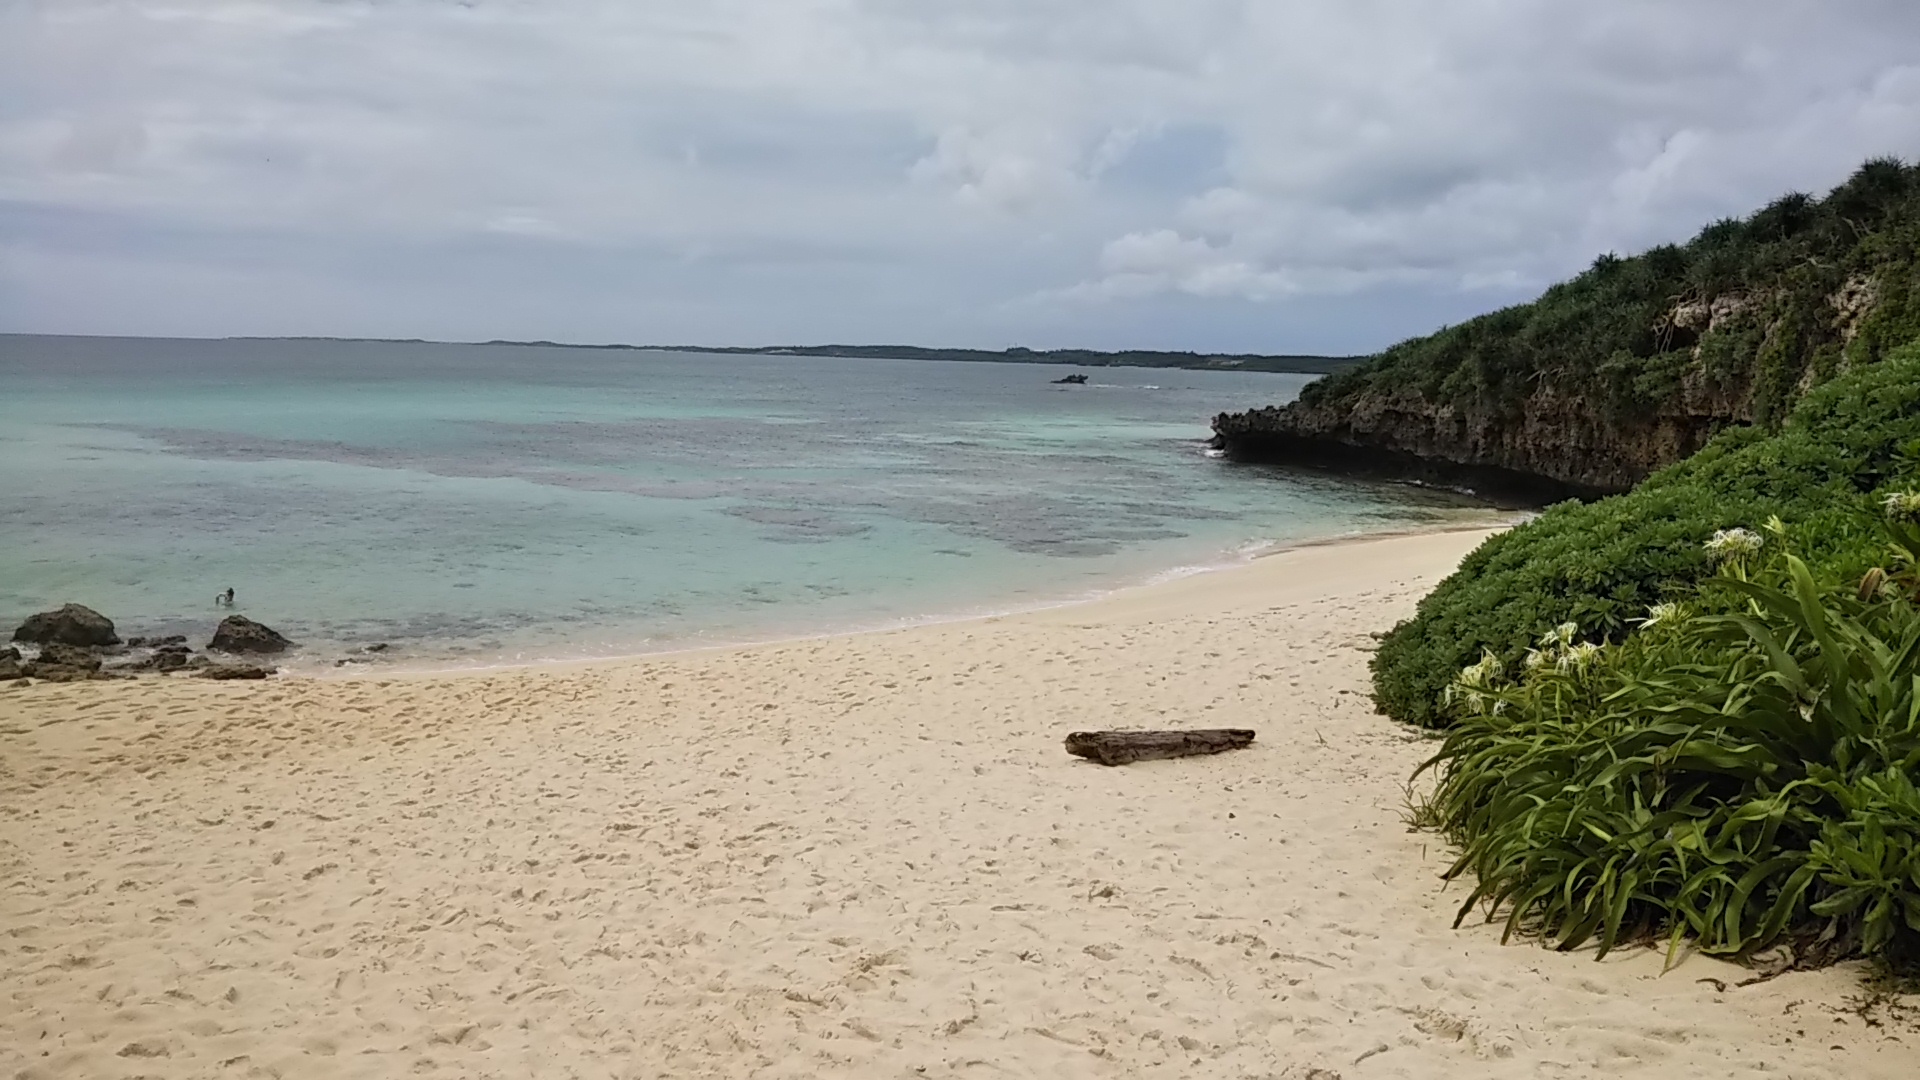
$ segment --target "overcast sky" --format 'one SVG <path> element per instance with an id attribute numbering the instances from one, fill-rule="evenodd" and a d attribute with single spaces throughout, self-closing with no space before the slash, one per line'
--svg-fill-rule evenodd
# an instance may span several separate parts
<path id="1" fill-rule="evenodd" d="M 1869 155 L 1920 157 L 1920 2 L 1910 0 L 119 0 L 0 0 L 0 331 L 197 335 L 312 334 L 739 344 L 822 341 L 1357 352 L 1531 295 L 1607 250 L 1636 251 L 1799 188 L 1823 193 Z"/>

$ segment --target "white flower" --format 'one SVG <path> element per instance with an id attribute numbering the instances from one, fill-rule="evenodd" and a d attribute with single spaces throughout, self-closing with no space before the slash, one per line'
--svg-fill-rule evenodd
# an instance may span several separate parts
<path id="1" fill-rule="evenodd" d="M 1443 696 L 1447 702 L 1463 701 L 1470 710 L 1477 713 L 1486 713 L 1489 701 L 1495 714 L 1505 707 L 1491 692 L 1493 686 L 1504 674 L 1504 664 L 1489 649 L 1479 662 L 1463 668 L 1452 685 L 1447 688 Z"/>
<path id="2" fill-rule="evenodd" d="M 1717 562 L 1742 560 L 1758 553 L 1764 544 L 1764 538 L 1759 534 L 1744 528 L 1731 528 L 1717 531 L 1704 545 L 1712 561 Z"/>
<path id="3" fill-rule="evenodd" d="M 1579 628 L 1576 623 L 1569 621 L 1561 624 L 1544 634 L 1539 640 L 1539 644 L 1544 648 L 1555 648 L 1564 649 L 1572 644 L 1579 635 Z"/>
<path id="4" fill-rule="evenodd" d="M 1597 659 L 1601 651 L 1600 645 L 1588 641 L 1570 646 L 1560 657 L 1557 664 L 1558 670 L 1564 673 L 1585 672 Z"/>
<path id="5" fill-rule="evenodd" d="M 1456 702 L 1464 703 L 1469 711 L 1477 713 L 1484 712 L 1484 703 L 1488 695 L 1483 691 L 1460 682 L 1455 682 L 1447 687 L 1443 694 L 1443 701 L 1450 705 Z"/>
<path id="6" fill-rule="evenodd" d="M 1536 671 L 1548 664 L 1549 659 L 1545 653 L 1538 649 L 1530 649 L 1526 655 L 1524 662 L 1525 670 L 1529 672 Z"/>
<path id="7" fill-rule="evenodd" d="M 1504 674 L 1504 664 L 1491 651 L 1487 651 L 1479 662 L 1462 669 L 1457 681 L 1463 685 L 1479 689 L 1485 689 Z"/>
<path id="8" fill-rule="evenodd" d="M 1884 506 L 1886 515 L 1889 519 L 1899 521 L 1920 521 L 1920 492 L 1899 492 L 1890 494 L 1885 498 Z"/>
<path id="9" fill-rule="evenodd" d="M 1643 628 L 1684 622 L 1689 614 L 1682 604 L 1665 602 L 1650 606 L 1646 616 L 1639 621 Z"/>

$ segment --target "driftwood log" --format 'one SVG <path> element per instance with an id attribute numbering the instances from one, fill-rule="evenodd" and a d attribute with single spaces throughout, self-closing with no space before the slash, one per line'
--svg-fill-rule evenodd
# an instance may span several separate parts
<path id="1" fill-rule="evenodd" d="M 1247 746 L 1255 739 L 1255 731 L 1248 729 L 1200 729 L 1181 731 L 1123 731 L 1073 732 L 1065 738 L 1065 747 L 1069 753 L 1111 766 L 1138 761 L 1211 754 Z"/>

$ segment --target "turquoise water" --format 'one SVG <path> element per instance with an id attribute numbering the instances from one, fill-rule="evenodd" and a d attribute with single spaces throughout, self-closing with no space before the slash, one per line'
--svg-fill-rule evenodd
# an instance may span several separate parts
<path id="1" fill-rule="evenodd" d="M 630 653 L 846 629 L 1054 603 L 1242 556 L 1265 545 L 1430 523 L 1461 510 L 1441 495 L 1230 465 L 1203 452 L 1213 412 L 1292 399 L 1307 376 L 1096 368 L 1084 388 L 1049 384 L 1069 369 L 1048 366 L 705 355 L 438 344 L 0 337 L 0 521 L 0 622 L 71 600 L 103 610 L 126 634 L 187 633 L 200 642 L 222 614 L 211 597 L 231 585 L 240 610 L 303 643 L 299 663 L 322 667 L 365 642 L 392 642 L 388 662 L 432 666 Z"/>

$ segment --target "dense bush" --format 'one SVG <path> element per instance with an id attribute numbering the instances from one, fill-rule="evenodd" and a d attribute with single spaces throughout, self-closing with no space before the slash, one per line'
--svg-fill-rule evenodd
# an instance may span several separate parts
<path id="1" fill-rule="evenodd" d="M 1549 509 L 1534 521 L 1489 540 L 1421 602 L 1415 618 L 1387 634 L 1373 660 L 1375 698 L 1382 710 L 1401 721 L 1441 727 L 1451 718 L 1441 696 L 1461 668 L 1490 652 L 1505 664 L 1517 663 L 1545 630 L 1572 621 L 1603 640 L 1618 640 L 1648 607 L 1692 588 L 1711 571 L 1701 541 L 1718 530 L 1781 516 L 1806 526 L 1808 560 L 1826 578 L 1859 571 L 1872 555 L 1857 522 L 1866 494 L 1890 484 L 1920 481 L 1920 346 L 1912 346 L 1881 363 L 1855 369 L 1807 394 L 1777 434 L 1749 428 L 1725 431 L 1695 456 L 1654 475 L 1630 493 L 1587 504 L 1567 503 Z"/>
<path id="2" fill-rule="evenodd" d="M 1433 762 L 1438 785 L 1422 812 L 1425 823 L 1442 829 L 1463 852 L 1449 874 L 1478 879 L 1459 917 L 1484 904 L 1487 915 L 1570 948 L 1597 939 L 1601 954 L 1626 939 L 1691 937 L 1706 951 L 1740 956 L 1785 939 L 1803 964 L 1856 956 L 1920 962 L 1920 606 L 1920 525 L 1920 496 L 1896 494 L 1885 500 L 1886 536 L 1855 532 L 1861 550 L 1886 563 L 1848 585 L 1822 587 L 1806 561 L 1791 552 L 1801 532 L 1775 522 L 1764 534 L 1734 529 L 1710 541 L 1721 568 L 1687 603 L 1660 605 L 1620 644 L 1587 643 L 1572 623 L 1548 632 L 1520 664 L 1510 667 L 1489 655 L 1459 674 L 1448 695 L 1459 717 Z"/>

